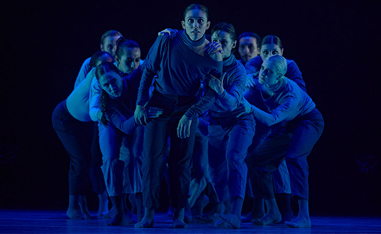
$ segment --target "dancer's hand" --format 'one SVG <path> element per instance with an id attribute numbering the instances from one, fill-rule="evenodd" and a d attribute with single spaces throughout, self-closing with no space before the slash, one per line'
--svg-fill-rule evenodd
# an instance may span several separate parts
<path id="1" fill-rule="evenodd" d="M 247 115 L 251 113 L 252 112 L 252 108 L 250 103 L 244 98 L 243 97 L 243 101 L 242 101 L 244 105 L 244 112 L 243 112 L 236 116 L 236 118 L 238 118 L 244 115 Z"/>
<path id="2" fill-rule="evenodd" d="M 147 112 L 147 116 L 148 120 L 150 118 L 156 118 L 160 116 L 163 113 L 163 109 L 156 107 L 152 107 L 149 106 L 145 108 L 149 110 Z"/>
<path id="3" fill-rule="evenodd" d="M 219 95 L 220 95 L 225 91 L 223 86 L 224 84 L 224 80 L 226 76 L 226 71 L 221 77 L 220 79 L 216 77 L 211 74 L 209 74 L 210 79 L 209 82 L 209 86 Z"/>
<path id="4" fill-rule="evenodd" d="M 206 56 L 212 58 L 212 59 L 217 61 L 221 61 L 223 60 L 222 53 L 222 48 L 220 44 L 216 42 L 210 42 L 206 47 L 204 52 Z"/>
<path id="5" fill-rule="evenodd" d="M 173 39 L 176 34 L 177 34 L 178 30 L 169 28 L 167 28 L 163 30 L 158 33 L 158 36 L 162 36 L 163 35 L 168 34 L 169 38 L 172 39 Z"/>
<path id="6" fill-rule="evenodd" d="M 141 105 L 137 105 L 134 114 L 135 122 L 140 125 L 145 125 L 147 122 L 147 111 L 146 107 Z"/>
<path id="7" fill-rule="evenodd" d="M 192 122 L 192 118 L 186 117 L 188 116 L 183 115 L 178 124 L 177 130 L 177 134 L 178 138 L 183 139 L 189 137 L 190 137 L 190 130 Z"/>
<path id="8" fill-rule="evenodd" d="M 251 88 L 255 86 L 254 79 L 254 75 L 250 74 L 248 76 L 247 74 L 246 84 L 245 84 L 247 88 Z"/>

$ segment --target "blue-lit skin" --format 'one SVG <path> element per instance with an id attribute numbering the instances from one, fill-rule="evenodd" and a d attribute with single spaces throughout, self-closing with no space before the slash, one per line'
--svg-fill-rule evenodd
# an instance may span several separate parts
<path id="1" fill-rule="evenodd" d="M 204 11 L 197 9 L 192 9 L 194 10 L 189 10 L 186 14 L 185 19 L 181 22 L 182 26 L 183 30 L 184 29 L 191 40 L 196 41 L 202 38 L 204 35 L 207 29 L 209 29 L 211 23 L 208 21 L 206 13 Z"/>
<path id="2" fill-rule="evenodd" d="M 253 58 L 260 54 L 260 50 L 257 43 L 257 39 L 254 37 L 246 36 L 248 37 L 244 37 L 240 38 L 239 43 L 238 51 L 243 62 L 245 63 L 252 58 Z"/>
<path id="3" fill-rule="evenodd" d="M 117 65 L 118 70 L 119 70 L 122 72 L 127 74 L 131 74 L 134 70 L 138 68 L 140 64 L 141 55 L 141 51 L 140 48 L 136 47 L 129 47 L 120 58 L 116 57 Z"/>
<path id="4" fill-rule="evenodd" d="M 100 47 L 101 50 L 109 53 L 115 58 L 116 49 L 117 49 L 116 43 L 117 41 L 120 37 L 120 35 L 116 35 L 118 36 L 109 36 L 105 38 L 103 43 Z"/>
<path id="5" fill-rule="evenodd" d="M 278 45 L 274 44 L 264 44 L 263 46 L 262 44 L 260 51 L 260 55 L 263 61 L 267 58 L 274 55 L 278 55 L 283 56 L 283 48 L 280 48 Z"/>
<path id="6" fill-rule="evenodd" d="M 231 37 L 230 33 L 223 31 L 218 31 L 214 32 L 211 38 L 212 42 L 216 42 L 220 44 L 222 49 L 222 53 L 223 59 L 230 57 L 232 49 L 234 49 L 236 46 L 237 42 L 235 39 L 234 42 L 231 38 Z"/>
<path id="7" fill-rule="evenodd" d="M 223 59 L 228 58 L 230 57 L 232 49 L 236 47 L 236 45 L 237 41 L 235 40 L 233 41 L 231 37 L 230 33 L 223 31 L 216 31 L 212 34 L 211 41 L 217 43 L 221 46 L 222 52 L 221 52 Z M 209 83 L 209 86 L 220 95 L 224 92 L 224 89 L 223 84 L 226 74 L 225 74 L 219 79 L 218 79 L 212 75 L 211 76 L 212 78 Z"/>
<path id="8" fill-rule="evenodd" d="M 102 89 L 107 92 L 110 96 L 116 98 L 120 96 L 123 90 L 123 83 L 121 78 L 120 75 L 113 71 L 111 71 L 101 76 L 99 80 L 99 83 Z"/>
<path id="9" fill-rule="evenodd" d="M 258 80 L 260 84 L 270 86 L 270 87 L 278 83 L 281 76 L 282 75 L 278 73 L 274 65 L 267 59 L 263 61 L 259 74 L 259 80 Z"/>

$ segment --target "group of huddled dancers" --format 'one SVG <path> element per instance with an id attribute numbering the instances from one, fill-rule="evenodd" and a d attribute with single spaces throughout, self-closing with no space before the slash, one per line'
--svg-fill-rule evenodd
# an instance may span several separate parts
<path id="1" fill-rule="evenodd" d="M 108 31 L 102 36 L 100 44 L 101 50 L 85 61 L 76 80 L 74 91 L 54 109 L 52 120 L 53 126 L 70 157 L 68 217 L 74 219 L 90 218 L 86 200 L 86 194 L 91 180 L 93 190 L 99 197 L 98 215 L 110 219 L 109 225 L 124 225 L 132 223 L 132 213 L 137 214 L 136 228 L 153 227 L 155 211 L 159 206 L 160 182 L 167 171 L 171 207 L 173 208 L 173 228 L 185 228 L 189 222 L 213 223 L 220 227 L 240 228 L 240 222 L 250 221 L 257 225 L 284 223 L 291 227 L 311 227 L 308 205 L 309 194 L 307 157 L 322 133 L 324 126 L 323 118 L 308 94 L 300 71 L 295 62 L 283 57 L 283 45 L 278 37 L 270 35 L 262 39 L 255 33 L 242 33 L 238 39 L 238 47 L 234 26 L 227 23 L 220 23 L 213 26 L 208 40 L 205 33 L 211 24 L 206 6 L 193 4 L 185 8 L 181 31 L 167 29 L 161 32 L 143 62 L 138 42 L 126 39 L 117 31 Z M 246 192 L 252 198 L 253 210 L 245 217 L 240 216 Z M 297 199 L 299 207 L 298 214 L 294 217 L 291 207 L 291 196 Z M 202 211 L 208 203 L 212 203 L 212 211 L 206 214 Z M 241 59 L 237 61 L 232 52 L 237 46 Z M 131 202 L 132 211 L 127 207 L 127 198 Z M 112 201 L 112 209 L 108 209 L 108 198 Z"/>

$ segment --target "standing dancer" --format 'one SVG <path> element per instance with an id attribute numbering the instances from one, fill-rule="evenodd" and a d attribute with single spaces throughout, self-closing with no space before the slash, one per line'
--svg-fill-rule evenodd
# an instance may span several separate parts
<path id="1" fill-rule="evenodd" d="M 316 109 L 316 105 L 308 95 L 293 81 L 283 76 L 287 69 L 287 63 L 286 59 L 278 55 L 274 55 L 264 60 L 259 75 L 259 79 L 254 79 L 255 87 L 261 95 L 261 100 L 268 109 L 269 113 L 265 112 L 253 105 L 248 104 L 246 109 L 251 111 L 257 119 L 266 125 L 271 126 L 282 122 L 282 124 L 271 132 L 258 146 L 253 154 L 249 155 L 247 161 L 249 169 L 249 173 L 255 197 L 264 197 L 267 208 L 267 212 L 262 218 L 253 220 L 254 224 L 263 225 L 279 222 L 282 219 L 275 199 L 272 176 L 272 173 L 285 159 L 289 170 L 292 194 L 297 198 L 299 206 L 299 211 L 297 217 L 293 220 L 289 222 L 284 222 L 291 227 L 311 227 L 308 204 L 309 194 L 307 157 L 320 137 L 324 127 L 324 122 L 321 113 Z"/>
<path id="2" fill-rule="evenodd" d="M 253 115 L 249 114 L 243 114 L 245 110 L 242 100 L 246 81 L 246 72 L 242 64 L 238 62 L 232 52 L 236 45 L 236 35 L 233 25 L 226 23 L 221 23 L 214 26 L 212 30 L 212 41 L 220 44 L 222 48 L 223 64 L 223 69 L 224 75 L 219 78 L 212 76 L 209 85 L 218 95 L 209 111 L 209 118 L 210 124 L 208 130 L 208 151 L 211 180 L 214 186 L 219 202 L 215 207 L 214 212 L 217 217 L 236 228 L 240 228 L 241 211 L 245 194 L 247 174 L 247 167 L 245 161 L 247 150 L 251 143 L 254 135 L 255 125 Z M 235 117 L 240 114 L 239 118 Z"/>
<path id="3" fill-rule="evenodd" d="M 135 116 L 137 122 L 145 126 L 143 162 L 143 198 L 145 209 L 145 217 L 134 226 L 138 228 L 147 227 L 152 227 L 154 218 L 155 210 L 159 205 L 160 176 L 162 165 L 162 157 L 168 134 L 170 138 L 170 154 L 168 159 L 170 183 L 170 190 L 171 204 L 174 208 L 173 227 L 178 228 L 183 228 L 187 227 L 184 221 L 184 208 L 187 202 L 190 177 L 190 161 L 192 154 L 197 123 L 196 118 L 208 108 L 216 95 L 214 91 L 210 90 L 199 100 L 196 95 L 199 89 L 200 85 L 206 74 L 212 73 L 217 76 L 221 76 L 222 68 L 222 58 L 221 53 L 209 54 L 210 51 L 216 51 L 217 43 L 212 43 L 207 47 L 209 43 L 205 38 L 205 31 L 209 28 L 208 11 L 206 7 L 198 4 L 192 4 L 185 9 L 182 26 L 185 30 L 180 32 L 172 39 L 167 35 L 159 36 L 150 51 L 149 58 L 145 61 L 146 65 L 140 86 Z M 153 119 L 147 118 L 147 111 L 154 106 L 162 108 L 164 112 L 159 118 Z M 150 98 L 149 96 L 149 88 L 156 73 L 154 89 Z"/>
<path id="4" fill-rule="evenodd" d="M 109 224 L 114 225 L 122 225 L 131 223 L 130 213 L 124 205 L 123 201 L 127 197 L 123 194 L 131 193 L 133 185 L 129 177 L 135 174 L 127 171 L 132 167 L 127 167 L 128 161 L 120 159 L 120 152 L 123 141 L 129 160 L 132 160 L 133 151 L 136 141 L 143 137 L 144 129 L 142 126 L 137 126 L 133 117 L 136 103 L 137 89 L 140 79 L 142 73 L 141 69 L 137 69 L 129 76 L 122 78 L 116 66 L 111 63 L 104 63 L 96 68 L 96 77 L 102 89 L 101 106 L 102 116 L 99 133 L 99 137 L 100 145 L 103 156 L 103 163 L 102 170 L 104 175 L 107 191 L 117 212 Z M 155 118 L 162 113 L 161 109 L 152 107 L 148 113 L 149 118 Z"/>
<path id="5" fill-rule="evenodd" d="M 86 202 L 86 195 L 89 184 L 89 178 L 91 178 L 93 189 L 99 196 L 99 207 L 98 216 L 108 212 L 108 199 L 102 173 L 100 169 L 101 163 L 93 163 L 98 161 L 99 154 L 96 154 L 92 151 L 100 149 L 94 149 L 92 143 L 94 131 L 94 125 L 89 116 L 89 104 L 88 102 L 91 82 L 94 74 L 91 71 L 87 76 L 72 92 L 66 100 L 57 105 L 53 112 L 52 119 L 53 127 L 70 157 L 69 182 L 69 205 L 66 215 L 72 219 L 83 219 L 85 214 L 85 218 L 90 218 Z M 94 54 L 91 59 L 94 66 L 104 61 L 112 62 L 113 58 L 109 53 L 101 51 Z M 98 166 L 99 170 L 95 170 Z M 95 168 L 92 172 L 91 168 Z"/>
<path id="6" fill-rule="evenodd" d="M 247 84 L 248 88 L 244 95 L 249 102 L 265 112 L 267 109 L 261 101 L 259 93 L 255 91 L 254 84 L 254 77 L 257 77 L 261 66 L 264 60 L 269 57 L 275 55 L 283 55 L 284 50 L 283 45 L 279 37 L 272 35 L 267 35 L 261 40 L 260 56 L 255 57 L 247 62 L 245 67 L 248 74 Z M 291 188 L 288 169 L 285 161 L 273 173 L 275 189 L 278 203 L 280 202 L 282 217 L 281 223 L 291 220 L 294 215 L 291 206 Z M 286 59 L 287 63 L 287 71 L 285 76 L 297 83 L 302 90 L 306 91 L 305 83 L 302 77 L 302 74 L 294 60 Z M 251 221 L 252 218 L 257 218 L 262 217 L 264 213 L 263 200 L 254 197 L 252 211 L 247 217 L 244 217 L 243 221 Z M 253 144 L 249 149 L 249 153 L 253 151 L 262 139 L 266 136 L 270 129 L 277 126 L 266 127 L 260 121 L 257 125 L 257 130 Z M 251 190 L 251 186 L 248 186 L 248 194 L 252 195 Z"/>

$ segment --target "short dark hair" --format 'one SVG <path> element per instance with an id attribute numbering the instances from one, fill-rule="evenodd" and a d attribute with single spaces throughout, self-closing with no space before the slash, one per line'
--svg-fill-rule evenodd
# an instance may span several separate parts
<path id="1" fill-rule="evenodd" d="M 126 39 L 123 37 L 122 37 L 118 39 L 117 44 L 116 57 L 121 58 L 128 48 L 140 48 L 139 44 L 135 41 L 130 39 Z"/>
<path id="2" fill-rule="evenodd" d="M 209 12 L 207 7 L 203 5 L 199 4 L 192 4 L 188 6 L 185 10 L 183 14 L 183 18 L 185 19 L 187 12 L 191 10 L 197 9 L 202 10 L 206 15 L 208 21 L 209 19 Z"/>
<path id="3" fill-rule="evenodd" d="M 222 23 L 217 24 L 212 28 L 211 33 L 212 34 L 217 31 L 223 31 L 229 33 L 232 40 L 232 41 L 236 40 L 236 34 L 235 29 L 233 25 L 229 23 L 222 22 Z"/>
<path id="4" fill-rule="evenodd" d="M 238 40 L 238 44 L 239 42 L 239 40 L 243 37 L 251 37 L 256 38 L 256 42 L 258 47 L 260 47 L 261 43 L 261 39 L 259 35 L 253 32 L 245 32 L 241 34 L 240 34 L 237 40 Z"/>
<path id="5" fill-rule="evenodd" d="M 113 30 L 109 30 L 102 34 L 100 42 L 100 45 L 103 45 L 105 38 L 111 36 L 116 36 L 118 35 L 122 37 L 123 36 L 119 31 Z"/>
<path id="6" fill-rule="evenodd" d="M 274 35 L 268 35 L 266 36 L 262 39 L 261 46 L 267 44 L 275 44 L 281 48 L 282 50 L 283 46 L 283 45 L 279 37 L 278 37 Z"/>
<path id="7" fill-rule="evenodd" d="M 107 52 L 103 51 L 99 51 L 95 52 L 92 56 L 90 60 L 90 67 L 96 67 L 100 57 L 104 56 L 105 55 L 109 56 L 113 60 L 114 60 L 112 56 L 112 55 Z"/>

